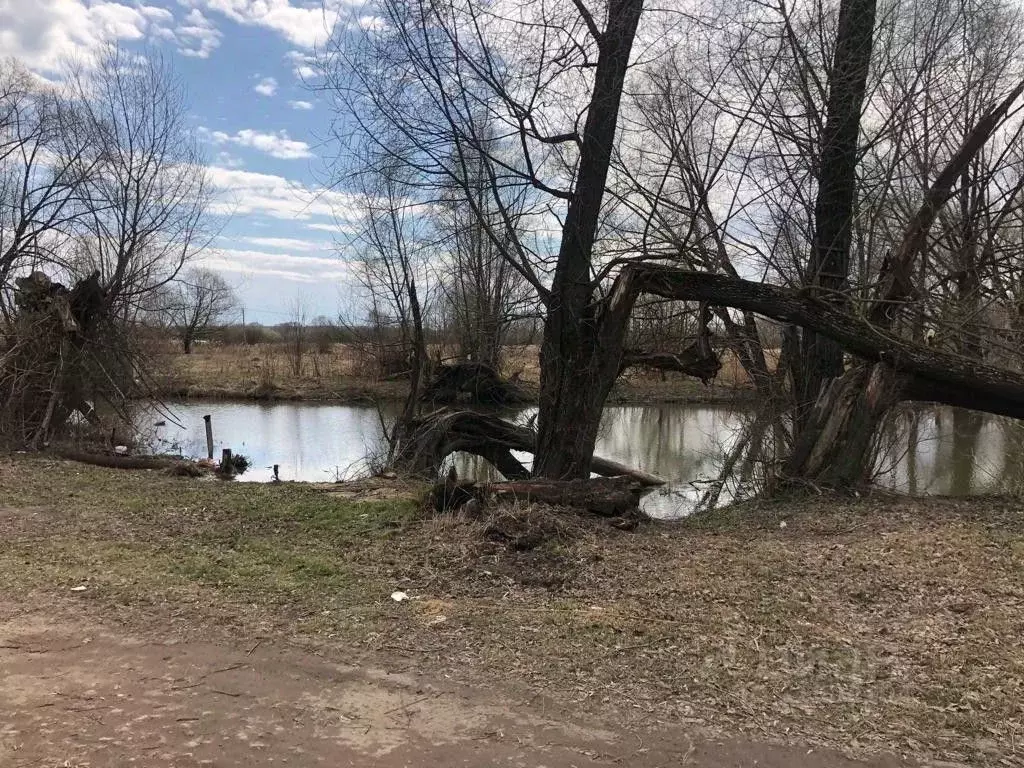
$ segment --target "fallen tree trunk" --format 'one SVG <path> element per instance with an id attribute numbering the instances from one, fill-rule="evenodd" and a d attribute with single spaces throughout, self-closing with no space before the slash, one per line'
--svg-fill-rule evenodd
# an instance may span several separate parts
<path id="1" fill-rule="evenodd" d="M 583 510 L 602 516 L 616 517 L 638 513 L 639 501 L 646 487 L 626 477 L 557 481 L 540 479 L 489 483 L 461 482 L 444 481 L 436 484 L 431 493 L 432 506 L 438 513 L 463 508 L 473 500 L 505 502 L 540 503 Z"/>
<path id="2" fill-rule="evenodd" d="M 870 362 L 883 364 L 904 377 L 904 383 L 900 398 L 934 402 L 1024 419 L 1024 375 L 933 348 L 916 345 L 888 330 L 800 291 L 723 275 L 686 271 L 658 265 L 632 265 L 623 269 L 609 298 L 609 305 L 627 301 L 643 293 L 679 300 L 699 301 L 753 312 L 773 319 L 811 329 L 838 342 L 848 351 Z"/>
<path id="3" fill-rule="evenodd" d="M 514 424 L 495 415 L 473 411 L 440 409 L 411 422 L 396 458 L 407 470 L 420 474 L 437 474 L 446 458 L 454 452 L 465 452 L 481 456 L 490 462 L 509 480 L 522 480 L 530 477 L 530 473 L 514 455 L 513 451 L 532 453 L 536 445 L 536 434 L 531 428 Z M 648 487 L 663 485 L 666 481 L 656 476 L 610 460 L 594 457 L 592 464 L 593 473 L 608 477 L 626 476 L 640 485 Z"/>
<path id="4" fill-rule="evenodd" d="M 567 480 L 569 481 L 537 480 L 485 484 L 482 488 L 484 493 L 500 501 L 517 501 L 525 503 L 539 502 L 552 505 L 583 509 L 602 516 L 620 516 L 637 510 L 644 489 L 642 485 L 625 477 Z"/>
<path id="5" fill-rule="evenodd" d="M 637 350 L 629 350 L 623 353 L 620 369 L 620 373 L 632 367 L 644 367 L 656 370 L 679 372 L 699 379 L 706 384 L 716 377 L 721 367 L 720 359 L 713 353 L 705 355 L 694 344 L 677 353 Z"/>
<path id="6" fill-rule="evenodd" d="M 81 463 L 110 468 L 133 470 L 169 469 L 188 462 L 168 457 L 148 456 L 127 456 L 104 454 L 97 454 L 67 449 L 54 449 L 53 454 L 60 458 Z"/>

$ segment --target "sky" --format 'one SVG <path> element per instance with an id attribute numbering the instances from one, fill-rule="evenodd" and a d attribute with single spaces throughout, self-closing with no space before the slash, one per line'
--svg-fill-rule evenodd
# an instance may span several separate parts
<path id="1" fill-rule="evenodd" d="M 309 319 L 351 310 L 352 276 L 335 245 L 352 229 L 353 199 L 344 193 L 324 189 L 326 146 L 323 142 L 332 117 L 322 98 L 310 87 L 317 81 L 310 57 L 326 37 L 324 13 L 320 0 L 47 0 L 0 0 L 0 54 L 15 56 L 43 77 L 53 77 L 64 58 L 83 56 L 111 41 L 130 49 L 160 50 L 183 80 L 189 96 L 189 120 L 208 160 L 208 177 L 217 190 L 213 209 L 217 234 L 197 263 L 222 273 L 237 292 L 247 320 L 272 324 L 288 320 L 300 300 Z M 346 19 L 372 20 L 361 0 L 337 7 Z"/>

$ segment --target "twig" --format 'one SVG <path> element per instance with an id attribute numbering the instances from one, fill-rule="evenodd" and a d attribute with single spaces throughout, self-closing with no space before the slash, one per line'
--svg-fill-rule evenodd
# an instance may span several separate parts
<path id="1" fill-rule="evenodd" d="M 432 698 L 435 698 L 442 694 L 436 693 L 432 693 L 408 703 L 404 703 L 399 706 L 386 711 L 381 714 L 387 715 L 404 709 Z"/>

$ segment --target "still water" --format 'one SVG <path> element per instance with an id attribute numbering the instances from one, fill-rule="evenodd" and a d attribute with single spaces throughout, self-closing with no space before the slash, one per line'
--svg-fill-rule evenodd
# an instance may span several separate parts
<path id="1" fill-rule="evenodd" d="M 190 402 L 169 404 L 169 414 L 146 416 L 145 435 L 152 448 L 197 457 L 206 455 L 203 415 L 211 414 L 217 457 L 224 446 L 249 457 L 253 467 L 239 480 L 265 482 L 272 478 L 272 465 L 279 464 L 281 479 L 324 482 L 352 477 L 367 469 L 367 457 L 382 451 L 382 429 L 379 414 L 374 407 L 307 403 Z M 1024 430 L 1019 422 L 944 407 L 902 411 L 888 426 L 875 480 L 881 486 L 908 493 L 960 495 L 1019 491 L 1024 479 Z M 706 405 L 673 404 L 649 406 L 613 406 L 606 409 L 596 453 L 668 479 L 668 485 L 649 494 L 642 502 L 647 513 L 661 517 L 678 517 L 689 513 L 708 491 L 750 418 L 743 411 Z M 473 457 L 459 457 L 456 462 L 461 477 L 489 477 L 491 468 Z M 727 484 L 720 501 L 732 499 L 738 490 Z M 523 420 L 533 413 L 529 409 L 509 416 Z"/>

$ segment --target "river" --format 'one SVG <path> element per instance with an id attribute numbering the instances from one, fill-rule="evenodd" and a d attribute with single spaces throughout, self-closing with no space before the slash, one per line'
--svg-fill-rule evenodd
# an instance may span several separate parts
<path id="1" fill-rule="evenodd" d="M 367 469 L 367 457 L 381 452 L 382 430 L 378 411 L 374 407 L 313 403 L 189 402 L 169 404 L 169 415 L 149 415 L 144 419 L 143 436 L 153 449 L 198 457 L 206 455 L 203 415 L 211 415 L 217 456 L 224 446 L 249 457 L 253 467 L 238 479 L 264 483 L 272 478 L 272 466 L 278 463 L 281 479 L 322 482 L 353 477 Z M 937 407 L 902 411 L 886 431 L 886 448 L 877 468 L 876 482 L 883 487 L 907 493 L 953 495 L 1017 492 L 1024 480 L 1024 429 L 1019 422 L 963 411 Z M 636 406 L 612 406 L 606 409 L 596 453 L 666 478 L 670 483 L 646 496 L 642 505 L 649 514 L 670 519 L 688 514 L 706 492 L 747 421 L 743 412 L 720 406 L 673 404 Z M 456 465 L 461 477 L 488 477 L 490 467 L 473 457 L 458 457 Z M 731 499 L 737 489 L 727 485 L 720 501 Z M 533 411 L 528 410 L 509 416 L 525 420 Z"/>

